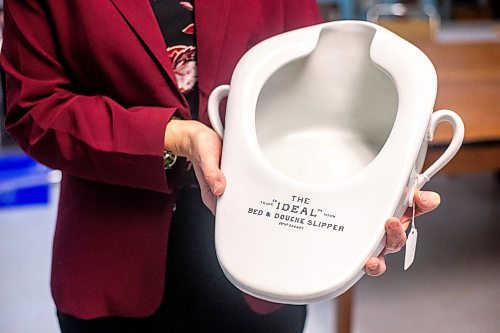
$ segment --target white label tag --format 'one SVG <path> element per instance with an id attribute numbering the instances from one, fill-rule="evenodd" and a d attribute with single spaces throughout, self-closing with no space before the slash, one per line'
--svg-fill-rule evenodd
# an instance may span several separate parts
<path id="1" fill-rule="evenodd" d="M 416 228 L 412 227 L 412 228 L 407 238 L 405 249 L 405 253 L 404 270 L 407 270 L 412 264 L 414 260 L 415 256 L 417 240 L 418 232 Z"/>

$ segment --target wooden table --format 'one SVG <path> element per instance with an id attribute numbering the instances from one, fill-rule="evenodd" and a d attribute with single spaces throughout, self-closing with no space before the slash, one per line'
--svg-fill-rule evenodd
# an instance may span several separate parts
<path id="1" fill-rule="evenodd" d="M 440 172 L 450 174 L 484 171 L 500 171 L 500 42 L 451 44 L 441 44 L 426 42 L 418 45 L 428 56 L 435 65 L 438 76 L 438 92 L 435 109 L 451 109 L 460 115 L 465 125 L 465 133 L 464 144 L 455 158 Z M 426 164 L 430 164 L 442 153 L 451 137 L 451 127 L 440 126 L 437 130 L 434 139 L 430 144 Z"/>
<path id="2" fill-rule="evenodd" d="M 500 172 L 500 42 L 447 44 L 426 41 L 415 44 L 428 55 L 435 67 L 438 75 L 438 92 L 434 110 L 447 109 L 455 111 L 463 119 L 465 126 L 465 134 L 464 143 L 459 152 L 449 164 L 442 169 L 439 173 L 454 174 L 483 171 Z M 350 333 L 351 325 L 353 294 L 353 287 L 350 290 L 338 298 L 336 333 Z M 437 129 L 433 140 L 429 145 L 426 161 L 426 167 L 437 159 L 442 153 L 451 139 L 452 134 L 451 127 L 447 125 L 440 125 Z"/>

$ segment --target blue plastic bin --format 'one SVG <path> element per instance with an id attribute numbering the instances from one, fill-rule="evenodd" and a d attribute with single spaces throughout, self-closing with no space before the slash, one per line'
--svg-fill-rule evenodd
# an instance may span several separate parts
<path id="1" fill-rule="evenodd" d="M 49 201 L 49 179 L 52 170 L 36 162 L 24 154 L 10 154 L 6 155 L 0 155 L 0 208 L 16 206 L 20 206 L 36 204 L 47 204 Z"/>

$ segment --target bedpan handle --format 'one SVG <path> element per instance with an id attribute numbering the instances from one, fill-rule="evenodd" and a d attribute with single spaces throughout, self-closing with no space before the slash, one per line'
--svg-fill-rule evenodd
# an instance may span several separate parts
<path id="1" fill-rule="evenodd" d="M 430 166 L 422 173 L 418 174 L 415 173 L 411 178 L 407 194 L 406 201 L 407 205 L 411 207 L 413 204 L 413 196 L 416 190 L 420 190 L 426 182 L 440 170 L 455 156 L 462 144 L 464 136 L 464 125 L 460 117 L 455 112 L 448 110 L 439 110 L 432 114 L 425 140 L 428 141 L 432 141 L 435 130 L 438 124 L 442 122 L 449 122 L 453 128 L 453 136 L 449 145 L 442 155 Z"/>
<path id="2" fill-rule="evenodd" d="M 448 110 L 439 110 L 432 114 L 426 138 L 427 141 L 432 141 L 435 130 L 438 124 L 442 122 L 447 122 L 451 124 L 453 128 L 453 136 L 449 145 L 443 154 L 430 166 L 422 173 L 417 176 L 417 180 L 415 186 L 415 190 L 421 189 L 424 184 L 441 169 L 456 155 L 462 144 L 464 136 L 464 125 L 460 117 L 455 112 Z"/>
<path id="3" fill-rule="evenodd" d="M 442 122 L 447 122 L 451 124 L 453 128 L 453 136 L 449 145 L 443 154 L 426 170 L 421 174 L 422 178 L 428 180 L 440 170 L 456 155 L 462 144 L 464 136 L 464 125 L 460 117 L 455 112 L 448 110 L 439 110 L 432 114 L 429 128 L 427 134 L 427 141 L 432 141 L 435 130 L 438 124 Z M 420 188 L 424 185 L 417 183 L 417 187 Z"/>
<path id="4" fill-rule="evenodd" d="M 213 128 L 218 135 L 222 138 L 224 137 L 224 128 L 221 119 L 219 106 L 222 99 L 226 98 L 229 93 L 230 85 L 220 85 L 213 90 L 209 97 L 208 102 L 208 114 L 210 122 Z"/>

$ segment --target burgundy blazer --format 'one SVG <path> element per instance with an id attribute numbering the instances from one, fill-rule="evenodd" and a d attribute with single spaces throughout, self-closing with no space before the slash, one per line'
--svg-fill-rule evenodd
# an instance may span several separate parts
<path id="1" fill-rule="evenodd" d="M 181 173 L 185 171 L 181 162 L 165 174 L 162 162 L 164 130 L 173 113 L 187 120 L 190 116 L 187 102 L 177 88 L 171 64 L 162 35 L 148 0 L 5 0 L 5 27 L 1 64 L 7 75 L 7 129 L 27 153 L 40 162 L 63 172 L 58 217 L 54 240 L 51 288 L 55 302 L 60 311 L 82 318 L 92 318 L 104 316 L 148 316 L 158 308 L 163 295 L 166 253 L 170 220 Z M 315 0 L 196 0 L 195 4 L 200 100 L 199 120 L 208 123 L 206 109 L 207 97 L 216 85 L 228 83 L 237 61 L 251 46 L 268 37 L 284 31 L 320 22 Z"/>

